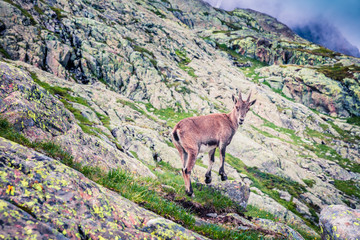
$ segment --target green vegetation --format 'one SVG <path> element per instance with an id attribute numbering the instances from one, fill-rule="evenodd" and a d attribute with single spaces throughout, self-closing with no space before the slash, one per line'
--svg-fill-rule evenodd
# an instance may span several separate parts
<path id="1" fill-rule="evenodd" d="M 26 17 L 30 19 L 30 23 L 33 25 L 35 25 L 37 23 L 33 17 L 28 11 L 24 9 L 19 5 L 15 3 L 11 0 L 4 0 L 4 2 L 6 2 L 12 5 L 21 11 L 22 14 Z"/>
<path id="2" fill-rule="evenodd" d="M 10 59 L 11 59 L 11 57 L 9 53 L 0 45 L 0 54 L 4 56 L 5 58 Z"/>
<path id="3" fill-rule="evenodd" d="M 360 183 L 357 181 L 347 180 L 349 181 L 335 180 L 334 181 L 334 186 L 341 191 L 350 196 L 353 196 L 359 199 L 360 199 Z"/>
<path id="4" fill-rule="evenodd" d="M 73 113 L 74 117 L 79 121 L 78 125 L 82 128 L 83 132 L 96 136 L 99 135 L 96 133 L 103 133 L 100 129 L 93 127 L 94 123 L 82 115 L 80 110 L 74 108 L 71 102 L 77 103 L 92 109 L 88 103 L 84 98 L 79 97 L 75 97 L 69 94 L 73 91 L 68 88 L 64 88 L 56 86 L 51 86 L 50 84 L 40 81 L 35 73 L 31 73 L 31 76 L 35 83 L 36 83 L 53 95 L 57 95 L 60 99 L 60 100 L 69 111 Z M 99 113 L 95 112 L 106 128 L 109 124 L 110 118 Z"/>
<path id="5" fill-rule="evenodd" d="M 177 105 L 176 108 L 157 109 L 150 104 L 151 103 L 146 103 L 145 105 L 147 109 L 147 111 L 151 112 L 158 116 L 160 119 L 165 120 L 167 121 L 167 125 L 171 127 L 175 127 L 176 123 L 185 118 L 191 117 L 195 115 L 196 113 L 195 111 L 191 111 L 185 112 L 180 105 Z"/>
<path id="6" fill-rule="evenodd" d="M 285 200 L 280 198 L 278 191 L 274 190 L 274 188 L 286 191 L 290 193 L 292 197 L 297 197 L 301 194 L 307 191 L 304 186 L 292 180 L 283 178 L 279 176 L 267 173 L 261 171 L 255 167 L 248 167 L 239 159 L 227 153 L 226 154 L 226 161 L 240 173 L 246 174 L 250 179 L 253 183 L 252 185 L 271 197 L 286 208 L 294 213 L 298 216 L 310 227 L 319 232 L 317 225 L 318 221 L 317 215 L 314 216 L 315 220 L 316 221 L 312 222 L 305 218 L 296 210 L 296 206 L 292 201 L 288 202 Z M 304 203 L 311 209 L 312 209 L 308 203 Z"/>
<path id="7" fill-rule="evenodd" d="M 51 7 L 50 5 L 51 10 L 53 10 L 57 16 L 58 19 L 61 19 L 66 17 L 67 16 L 62 14 L 62 10 L 58 8 L 54 7 Z"/>
<path id="8" fill-rule="evenodd" d="M 167 8 L 168 11 L 173 12 L 178 12 L 182 13 L 182 10 L 178 9 L 171 8 Z"/>
<path id="9" fill-rule="evenodd" d="M 35 5 L 34 8 L 35 10 L 40 16 L 44 14 L 43 10 L 37 5 Z"/>
<path id="10" fill-rule="evenodd" d="M 349 118 L 346 120 L 347 123 L 352 124 L 359 126 L 360 126 L 360 116 L 353 116 Z"/>
<path id="11" fill-rule="evenodd" d="M 304 147 L 304 148 L 309 150 L 316 154 L 318 157 L 326 159 L 333 161 L 337 163 L 342 167 L 346 169 L 350 170 L 354 172 L 360 173 L 360 165 L 353 162 L 346 158 L 344 158 L 328 145 L 316 143 L 317 142 L 310 143 L 307 141 L 305 141 L 300 137 L 296 135 L 295 130 L 279 127 L 274 124 L 266 119 L 257 114 L 253 112 L 253 113 L 264 121 L 263 125 L 271 128 L 281 133 L 288 135 L 292 141 L 288 141 L 272 135 L 253 126 L 253 128 L 265 136 L 279 139 L 285 142 Z M 360 137 L 356 136 L 351 136 L 349 132 L 343 130 L 337 126 L 331 121 L 327 122 L 341 135 L 340 140 L 348 142 L 354 142 L 359 141 Z M 321 133 L 317 131 L 309 129 L 306 129 L 305 133 L 310 137 L 317 137 L 326 141 L 330 137 L 335 140 L 337 137 L 325 133 Z"/>
<path id="12" fill-rule="evenodd" d="M 315 68 L 317 71 L 323 73 L 325 76 L 338 81 L 343 81 L 344 78 L 354 78 L 354 74 L 355 72 L 360 73 L 360 67 L 355 65 L 348 66 L 344 66 L 340 63 L 337 63 L 333 65 L 325 65 Z"/>
<path id="13" fill-rule="evenodd" d="M 297 51 L 304 52 L 314 55 L 325 57 L 334 58 L 337 56 L 340 56 L 341 54 L 328 49 L 324 47 L 319 47 L 319 48 L 312 50 L 304 48 L 299 48 L 291 49 L 291 48 L 288 50 L 293 50 Z"/>
<path id="14" fill-rule="evenodd" d="M 251 78 L 253 82 L 258 83 L 261 78 L 258 73 L 255 72 L 255 69 L 263 67 L 268 65 L 265 63 L 249 57 L 244 56 L 235 51 L 235 50 L 228 48 L 226 44 L 220 44 L 216 42 L 215 41 L 216 46 L 221 50 L 229 54 L 234 60 L 234 62 L 241 64 L 251 63 L 249 67 L 242 67 L 241 69 L 244 74 L 249 78 Z"/>
<path id="15" fill-rule="evenodd" d="M 162 13 L 157 9 L 153 10 L 155 9 L 147 9 L 149 10 L 160 17 L 161 18 L 167 18 L 165 17 L 167 16 Z"/>
<path id="16" fill-rule="evenodd" d="M 176 48 L 175 53 L 180 59 L 180 61 L 178 65 L 179 67 L 180 68 L 189 74 L 191 77 L 196 78 L 197 78 L 196 73 L 195 75 L 195 70 L 191 67 L 188 66 L 188 65 L 191 61 L 187 56 L 186 51 L 183 49 L 177 49 Z"/>
<path id="17" fill-rule="evenodd" d="M 316 181 L 312 179 L 302 179 L 305 184 L 311 188 L 316 184 Z"/>
<path id="18" fill-rule="evenodd" d="M 154 53 L 142 47 L 136 45 L 134 46 L 133 47 L 134 51 L 136 51 L 144 54 L 145 53 L 149 55 L 153 58 L 155 58 Z"/>

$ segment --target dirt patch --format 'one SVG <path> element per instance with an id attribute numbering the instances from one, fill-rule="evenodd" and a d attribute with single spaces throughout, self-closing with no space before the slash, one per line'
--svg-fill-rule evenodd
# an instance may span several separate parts
<path id="1" fill-rule="evenodd" d="M 176 199 L 176 194 L 174 193 L 168 193 L 168 194 L 164 196 L 167 200 L 172 201 L 185 208 L 188 209 L 195 214 L 200 217 L 205 218 L 207 217 L 206 214 L 211 213 L 215 213 L 216 211 L 217 210 L 213 207 L 209 206 L 204 206 L 199 203 L 193 202 L 188 200 L 184 198 L 180 199 Z"/>

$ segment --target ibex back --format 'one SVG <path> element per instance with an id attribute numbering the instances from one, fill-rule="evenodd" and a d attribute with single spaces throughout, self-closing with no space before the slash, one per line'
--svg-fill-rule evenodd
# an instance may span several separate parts
<path id="1" fill-rule="evenodd" d="M 246 114 L 250 108 L 257 100 L 250 101 L 251 92 L 246 101 L 242 101 L 241 92 L 238 98 L 233 95 L 233 100 L 235 104 L 233 110 L 227 114 L 221 114 L 217 113 L 203 116 L 192 117 L 184 119 L 177 123 L 172 132 L 173 142 L 179 152 L 183 165 L 182 174 L 185 182 L 186 194 L 193 197 L 193 192 L 190 179 L 190 175 L 196 161 L 197 156 L 199 152 L 209 152 L 209 163 L 207 171 L 205 175 L 205 181 L 207 184 L 211 183 L 211 171 L 214 160 L 215 149 L 218 147 L 220 151 L 220 158 L 221 164 L 219 172 L 222 181 L 227 180 L 227 176 L 225 173 L 224 168 L 225 154 L 226 148 L 230 143 L 234 134 L 240 125 L 243 124 Z"/>

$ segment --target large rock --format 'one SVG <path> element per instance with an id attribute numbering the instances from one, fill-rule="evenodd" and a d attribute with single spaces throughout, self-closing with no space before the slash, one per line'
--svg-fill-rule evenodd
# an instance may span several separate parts
<path id="1" fill-rule="evenodd" d="M 1 224 L 0 231 L 0 236 L 10 239 L 24 239 L 31 236 L 40 239 L 54 238 L 59 239 L 104 239 L 148 239 L 167 237 L 171 239 L 204 239 L 203 237 L 188 230 L 168 220 L 163 219 L 151 212 L 140 207 L 117 194 L 89 180 L 82 174 L 66 166 L 55 160 L 13 142 L 0 137 L 0 220 Z M 14 228 L 15 224 L 19 227 Z"/>
<path id="2" fill-rule="evenodd" d="M 59 144 L 73 156 L 75 161 L 80 162 L 85 165 L 98 166 L 106 170 L 120 168 L 143 176 L 156 177 L 143 163 L 138 160 L 130 157 L 125 153 L 119 150 L 111 139 L 101 139 L 83 132 L 74 116 L 55 95 L 54 96 L 34 82 L 35 74 L 41 80 L 49 78 L 54 78 L 54 76 L 39 70 L 26 64 L 24 65 L 30 68 L 29 71 L 22 70 L 14 65 L 8 63 L 0 62 L 0 76 L 2 80 L 0 84 L 1 89 L 0 94 L 0 114 L 14 124 L 16 129 L 33 141 L 53 141 Z M 82 107 L 81 112 L 85 107 Z"/>
<path id="3" fill-rule="evenodd" d="M 323 240 L 351 240 L 360 239 L 360 209 L 352 209 L 342 205 L 329 205 L 322 210 L 320 216 L 320 221 L 319 221 L 322 233 L 321 235 Z"/>

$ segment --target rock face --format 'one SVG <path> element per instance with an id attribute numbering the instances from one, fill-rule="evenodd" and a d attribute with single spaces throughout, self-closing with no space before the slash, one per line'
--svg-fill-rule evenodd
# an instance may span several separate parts
<path id="1" fill-rule="evenodd" d="M 34 237 L 38 239 L 47 239 L 51 238 L 60 239 L 103 239 L 142 239 L 155 237 L 177 239 L 206 239 L 196 234 L 191 232 L 176 224 L 140 207 L 117 194 L 87 179 L 80 173 L 66 166 L 55 160 L 0 137 L 0 217 L 1 224 L 0 235 L 5 238 L 13 238 L 25 239 L 29 237 Z"/>
<path id="2" fill-rule="evenodd" d="M 65 107 L 61 101 L 35 83 L 30 73 L 37 78 L 36 72 L 30 72 L 23 71 L 16 67 L 5 63 L 0 63 L 0 76 L 2 80 L 0 84 L 2 90 L 0 94 L 1 99 L 0 104 L 0 111 L 17 129 L 25 134 L 30 139 L 36 141 L 50 140 L 58 143 L 61 145 L 74 156 L 75 161 L 94 166 L 100 166 L 105 169 L 118 168 L 122 168 L 132 172 L 136 172 L 141 175 L 155 177 L 149 169 L 136 159 L 130 157 L 119 150 L 114 143 L 109 140 L 105 140 L 97 138 L 83 132 L 81 128 L 76 124 L 76 120 L 73 114 Z"/>
<path id="3" fill-rule="evenodd" d="M 360 209 L 353 209 L 346 207 L 342 205 L 331 205 L 326 207 L 321 211 L 320 218 L 320 225 L 322 232 L 322 239 L 340 240 L 351 239 L 360 239 Z"/>

